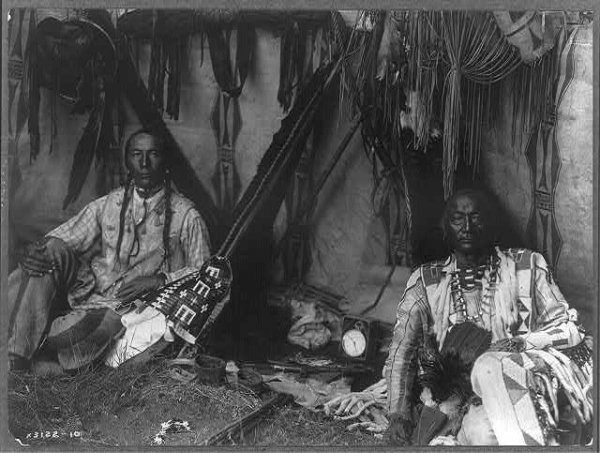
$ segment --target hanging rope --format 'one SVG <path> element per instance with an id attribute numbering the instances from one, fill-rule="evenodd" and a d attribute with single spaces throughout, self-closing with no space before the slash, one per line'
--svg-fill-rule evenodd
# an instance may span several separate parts
<path id="1" fill-rule="evenodd" d="M 419 108 L 414 114 L 416 127 L 415 134 L 416 146 L 427 144 L 433 114 L 432 105 L 440 63 L 446 71 L 442 93 L 444 102 L 443 113 L 444 126 L 443 141 L 443 175 L 444 194 L 447 199 L 453 193 L 455 172 L 461 154 L 466 164 L 477 170 L 480 158 L 481 128 L 489 121 L 489 86 L 505 78 L 517 68 L 521 62 L 518 51 L 508 43 L 498 29 L 491 13 L 447 11 L 406 13 L 413 16 L 408 20 L 409 34 L 413 39 L 410 60 L 411 79 L 417 95 Z"/>
<path id="2" fill-rule="evenodd" d="M 374 11 L 364 13 L 357 20 L 348 38 L 339 24 L 336 14 L 332 13 L 332 27 L 335 37 L 334 41 L 344 47 L 347 55 L 356 55 L 358 65 L 356 70 L 352 69 L 347 58 L 342 66 L 341 91 L 346 92 L 353 111 L 358 111 L 363 118 L 362 133 L 364 149 L 374 168 L 374 180 L 378 180 L 377 159 L 381 162 L 389 178 L 390 186 L 396 195 L 398 209 L 403 211 L 399 233 L 405 240 L 404 244 L 409 244 L 412 221 L 412 214 L 407 183 L 404 171 L 401 137 L 400 111 L 404 109 L 404 86 L 395 78 L 393 65 L 388 64 L 383 74 L 377 74 L 380 63 L 378 57 L 380 53 L 391 54 L 391 52 L 382 52 L 381 47 L 383 37 L 392 33 L 391 28 L 396 28 L 396 19 L 391 12 Z M 358 32 L 360 25 L 368 19 L 374 25 L 371 33 Z"/>

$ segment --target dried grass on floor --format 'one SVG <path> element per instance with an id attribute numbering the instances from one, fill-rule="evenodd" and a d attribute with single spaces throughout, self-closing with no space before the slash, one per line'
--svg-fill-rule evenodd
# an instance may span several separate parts
<path id="1" fill-rule="evenodd" d="M 191 432 L 168 434 L 164 446 L 203 445 L 207 439 L 235 420 L 244 416 L 261 405 L 261 400 L 250 391 L 242 392 L 224 386 L 214 387 L 196 383 L 184 384 L 169 377 L 167 365 L 162 361 L 131 368 L 86 370 L 72 376 L 41 377 L 32 375 L 10 374 L 8 399 L 9 409 L 9 427 L 14 436 L 33 446 L 82 448 L 134 446 L 149 447 L 153 436 L 160 431 L 161 423 L 173 418 L 189 421 Z M 346 430 L 347 422 L 336 421 L 292 403 L 270 411 L 257 427 L 233 444 L 248 446 L 360 446 L 383 445 L 383 441 L 366 432 L 350 432 Z M 27 433 L 49 433 L 58 432 L 59 438 L 27 439 Z M 70 437 L 69 433 L 81 432 L 81 438 Z"/>
<path id="2" fill-rule="evenodd" d="M 289 404 L 272 412 L 264 419 L 259 427 L 249 436 L 244 439 L 243 445 L 266 446 L 355 446 L 367 446 L 386 445 L 385 440 L 375 437 L 370 433 L 358 430 L 350 432 L 345 428 L 350 424 L 346 421 L 337 421 L 320 413 L 315 413 L 295 404 Z"/>
<path id="3" fill-rule="evenodd" d="M 189 421 L 192 428 L 191 432 L 168 435 L 165 445 L 200 445 L 210 436 L 235 419 L 240 418 L 261 405 L 260 399 L 254 394 L 236 391 L 223 386 L 215 387 L 195 383 L 184 384 L 169 377 L 167 365 L 163 362 L 131 368 L 85 370 L 73 376 L 39 377 L 40 376 L 9 374 L 9 427 L 14 436 L 26 443 L 45 445 L 74 442 L 110 446 L 149 445 L 153 435 L 160 431 L 160 424 L 174 417 Z M 42 439 L 27 438 L 27 433 L 45 433 Z M 68 433 L 81 432 L 81 439 L 73 439 Z M 47 433 L 57 432 L 59 436 L 46 438 Z"/>

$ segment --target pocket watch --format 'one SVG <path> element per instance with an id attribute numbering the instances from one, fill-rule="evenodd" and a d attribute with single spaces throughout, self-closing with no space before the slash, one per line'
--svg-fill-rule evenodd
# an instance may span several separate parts
<path id="1" fill-rule="evenodd" d="M 342 329 L 340 341 L 340 355 L 349 360 L 366 360 L 370 359 L 374 349 L 376 322 L 368 319 L 349 315 L 343 317 L 342 325 Z"/>

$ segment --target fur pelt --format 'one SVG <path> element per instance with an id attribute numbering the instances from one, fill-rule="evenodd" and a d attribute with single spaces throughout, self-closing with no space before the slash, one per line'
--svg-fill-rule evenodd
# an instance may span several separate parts
<path id="1" fill-rule="evenodd" d="M 430 388 L 433 401 L 440 403 L 452 397 L 459 397 L 460 401 L 465 401 L 471 396 L 472 392 L 470 377 L 470 372 L 477 357 L 487 350 L 491 343 L 491 333 L 470 322 L 455 325 L 447 335 L 440 352 L 430 342 L 422 349 L 419 357 L 422 371 L 419 377 L 419 382 L 423 388 Z"/>

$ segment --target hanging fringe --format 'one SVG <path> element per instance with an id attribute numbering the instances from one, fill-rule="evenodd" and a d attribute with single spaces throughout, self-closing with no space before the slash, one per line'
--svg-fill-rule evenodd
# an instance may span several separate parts
<path id="1" fill-rule="evenodd" d="M 180 38 L 172 38 L 167 41 L 166 48 L 167 70 L 168 74 L 167 91 L 167 101 L 166 112 L 170 117 L 171 119 L 178 120 L 179 116 L 179 111 L 181 87 L 182 56 L 185 40 Z"/>
<path id="2" fill-rule="evenodd" d="M 114 90 L 107 90 L 105 112 L 98 144 L 96 151 L 96 161 L 100 166 L 100 174 L 97 180 L 97 185 L 96 189 L 99 194 L 106 194 L 111 190 L 120 186 L 124 181 L 124 173 L 122 164 L 121 149 L 121 138 L 120 124 L 122 120 L 120 116 L 120 102 L 116 102 Z"/>
<path id="3" fill-rule="evenodd" d="M 162 113 L 164 106 L 164 83 L 166 66 L 165 49 L 165 45 L 163 39 L 160 35 L 160 29 L 162 17 L 162 13 L 157 10 L 153 10 L 152 33 L 151 52 L 148 82 L 148 92 L 157 110 Z"/>
<path id="4" fill-rule="evenodd" d="M 417 107 L 413 113 L 415 147 L 427 147 L 435 112 L 435 100 L 438 95 L 438 71 L 443 68 L 446 74 L 443 85 L 443 107 L 444 133 L 443 178 L 445 198 L 449 198 L 454 188 L 454 175 L 460 158 L 476 172 L 479 166 L 481 142 L 481 129 L 490 119 L 484 112 L 489 101 L 486 95 L 491 91 L 485 87 L 505 78 L 519 66 L 520 60 L 517 52 L 505 39 L 498 29 L 490 13 L 446 11 L 441 12 L 432 11 L 428 12 L 408 12 L 405 22 L 407 26 L 406 35 L 410 37 L 411 49 L 409 53 L 409 86 L 416 91 Z"/>
<path id="5" fill-rule="evenodd" d="M 223 31 L 222 27 L 213 23 L 208 22 L 204 25 L 209 45 L 209 51 L 215 78 L 221 89 L 231 97 L 237 98 L 240 95 L 249 71 L 250 64 L 252 60 L 255 38 L 254 29 L 247 25 L 240 23 L 237 27 L 236 39 L 237 44 L 235 64 L 234 68 L 231 67 L 230 46 L 231 29 Z"/>
<path id="6" fill-rule="evenodd" d="M 527 353 L 543 361 L 557 378 L 568 400 L 570 405 L 579 421 L 585 424 L 591 421 L 593 416 L 593 401 L 590 390 L 594 380 L 586 378 L 581 369 L 575 364 L 563 353 L 553 348 L 548 348 L 548 350 L 529 350 Z"/>
<path id="7" fill-rule="evenodd" d="M 410 234 L 412 217 L 408 187 L 404 172 L 404 152 L 400 114 L 405 108 L 404 82 L 400 76 L 400 68 L 406 60 L 402 46 L 395 42 L 400 39 L 399 26 L 401 22 L 392 12 L 370 11 L 359 15 L 350 35 L 344 32 L 341 19 L 336 14 L 331 14 L 331 27 L 333 31 L 335 44 L 345 55 L 341 72 L 340 95 L 341 102 L 351 103 L 350 112 L 358 111 L 364 119 L 362 131 L 364 150 L 373 166 L 376 196 L 382 200 L 381 204 L 392 227 L 386 232 L 390 251 L 392 250 L 392 235 L 396 244 L 402 244 L 402 249 L 410 260 Z M 377 159 L 382 160 L 384 177 L 380 177 L 377 167 Z M 361 31 L 365 22 L 372 24 L 372 32 L 368 33 Z M 357 63 L 356 76 L 348 60 L 352 57 Z M 385 186 L 379 186 L 380 179 L 391 183 Z"/>
<path id="8" fill-rule="evenodd" d="M 83 134 L 78 143 L 74 156 L 67 193 L 63 202 L 63 210 L 72 202 L 76 200 L 87 178 L 92 161 L 97 149 L 102 128 L 102 124 L 105 113 L 106 99 L 106 94 L 102 78 L 99 79 L 95 88 L 96 94 L 95 106 L 91 113 Z"/>
<path id="9" fill-rule="evenodd" d="M 555 86 L 558 82 L 560 58 L 561 53 L 571 36 L 564 29 L 559 32 L 556 45 L 541 58 L 531 65 L 522 64 L 503 84 L 503 90 L 511 91 L 512 111 L 511 140 L 512 146 L 521 149 L 532 132 L 537 129 L 541 121 L 545 118 L 551 120 L 552 107 L 556 101 L 552 98 L 552 94 L 555 90 Z M 499 104 L 503 99 L 499 97 L 495 103 Z"/>
<path id="10" fill-rule="evenodd" d="M 39 115 L 40 99 L 40 70 L 38 67 L 38 58 L 36 45 L 37 29 L 36 18 L 32 10 L 31 14 L 29 47 L 28 51 L 29 57 L 29 68 L 28 72 L 29 84 L 29 107 L 28 130 L 30 137 L 30 161 L 35 160 L 39 153 L 40 149 Z"/>
<path id="11" fill-rule="evenodd" d="M 300 31 L 297 22 L 291 22 L 286 28 L 281 38 L 280 51 L 280 78 L 277 99 L 284 111 L 288 110 L 292 104 L 294 84 L 298 76 L 298 69 L 296 65 L 298 60 L 298 56 L 300 44 Z"/>

